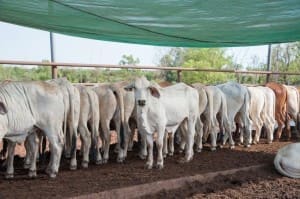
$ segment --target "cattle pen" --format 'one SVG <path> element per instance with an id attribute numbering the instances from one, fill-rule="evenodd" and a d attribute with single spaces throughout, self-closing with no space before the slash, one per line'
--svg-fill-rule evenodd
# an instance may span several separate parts
<path id="1" fill-rule="evenodd" d="M 274 143 L 269 146 L 266 139 L 262 139 L 261 143 L 250 148 L 245 148 L 241 146 L 237 146 L 233 151 L 227 148 L 213 152 L 209 151 L 209 145 L 205 144 L 203 150 L 200 154 L 196 154 L 192 162 L 182 165 L 177 162 L 181 154 L 177 153 L 172 157 L 167 157 L 166 169 L 160 170 L 144 170 L 142 162 L 134 155 L 138 153 L 138 147 L 136 143 L 133 149 L 134 154 L 130 153 L 127 160 L 124 164 L 118 164 L 113 160 L 117 157 L 112 151 L 110 155 L 112 157 L 108 164 L 100 165 L 95 165 L 91 164 L 88 169 L 80 169 L 72 172 L 68 170 L 68 160 L 63 159 L 61 165 L 59 177 L 55 180 L 50 180 L 43 174 L 45 167 L 45 162 L 41 162 L 38 171 L 40 173 L 36 179 L 32 180 L 27 178 L 24 169 L 19 169 L 23 163 L 23 159 L 16 155 L 17 175 L 14 180 L 6 181 L 1 175 L 0 184 L 0 197 L 32 197 L 34 198 L 44 196 L 49 199 L 54 197 L 63 198 L 69 197 L 74 198 L 180 198 L 188 197 L 193 195 L 197 198 L 222 198 L 222 195 L 233 198 L 241 198 L 245 196 L 240 193 L 247 193 L 248 197 L 274 198 L 284 196 L 287 198 L 299 195 L 300 185 L 299 181 L 285 177 L 281 177 L 274 169 L 272 163 L 274 155 L 280 147 L 300 140 L 296 137 L 291 141 L 283 141 Z M 247 71 L 239 70 L 222 70 L 174 67 L 136 66 L 126 66 L 103 64 L 94 64 L 72 63 L 50 62 L 50 63 L 27 61 L 0 60 L 0 64 L 15 65 L 28 65 L 48 67 L 52 67 L 52 79 L 57 78 L 59 67 L 108 68 L 155 70 L 169 70 L 177 72 L 177 81 L 181 82 L 181 71 L 196 72 L 216 72 L 242 74 L 275 75 L 300 75 L 300 72 Z M 267 191 L 257 195 L 256 190 L 267 190 L 277 189 L 271 193 Z M 93 85 L 93 83 L 87 83 L 84 85 Z M 9 185 L 11 189 L 4 190 Z M 292 190 L 286 194 L 286 189 Z M 1 159 L 0 163 L 4 163 Z"/>
<path id="2" fill-rule="evenodd" d="M 48 62 L 26 61 L 4 60 L 0 60 L 0 64 L 13 65 L 18 65 L 20 66 L 25 65 L 38 66 L 47 67 L 51 67 L 51 73 L 52 79 L 58 78 L 58 67 L 73 67 L 88 68 L 92 68 L 111 69 L 109 68 L 118 69 L 133 69 L 152 70 L 156 70 L 177 71 L 177 82 L 181 82 L 181 72 L 185 71 L 194 72 L 207 72 L 220 73 L 224 73 L 243 74 L 266 75 L 266 84 L 269 80 L 268 76 L 275 75 L 300 75 L 300 72 L 286 72 L 264 71 L 255 71 L 228 69 L 221 69 L 197 68 L 189 67 L 191 68 L 179 67 L 157 66 L 127 65 L 125 66 L 121 65 L 105 64 L 96 64 L 76 63 L 54 62 Z"/>

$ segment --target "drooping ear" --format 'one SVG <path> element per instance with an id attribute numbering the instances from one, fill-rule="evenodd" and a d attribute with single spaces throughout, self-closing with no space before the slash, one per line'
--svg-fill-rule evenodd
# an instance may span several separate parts
<path id="1" fill-rule="evenodd" d="M 132 91 L 134 88 L 134 86 L 135 85 L 131 84 L 126 86 L 125 85 L 124 90 L 128 91 Z"/>
<path id="2" fill-rule="evenodd" d="M 0 114 L 4 115 L 5 114 L 7 113 L 7 109 L 3 102 L 0 102 Z"/>
<path id="3" fill-rule="evenodd" d="M 147 87 L 149 88 L 151 95 L 157 98 L 161 97 L 160 96 L 159 90 L 155 87 L 151 86 Z"/>

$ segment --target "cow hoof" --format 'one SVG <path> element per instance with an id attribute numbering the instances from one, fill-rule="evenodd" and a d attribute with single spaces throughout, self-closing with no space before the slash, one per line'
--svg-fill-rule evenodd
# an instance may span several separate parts
<path id="1" fill-rule="evenodd" d="M 180 158 L 178 161 L 178 163 L 182 164 L 185 163 L 189 162 L 191 160 L 187 160 L 186 158 Z"/>
<path id="2" fill-rule="evenodd" d="M 70 159 L 71 157 L 71 153 L 70 152 L 66 152 L 65 151 L 64 156 L 66 159 Z"/>
<path id="3" fill-rule="evenodd" d="M 81 167 L 85 169 L 88 168 L 88 161 L 84 161 L 81 163 Z"/>
<path id="4" fill-rule="evenodd" d="M 184 150 L 183 149 L 179 149 L 179 153 L 183 153 Z"/>
<path id="5" fill-rule="evenodd" d="M 212 147 L 211 150 L 212 151 L 216 151 L 216 147 Z"/>
<path id="6" fill-rule="evenodd" d="M 161 164 L 157 164 L 156 167 L 156 169 L 160 169 L 159 170 L 163 169 L 164 166 Z"/>
<path id="7" fill-rule="evenodd" d="M 231 144 L 230 149 L 234 149 L 235 147 L 236 146 L 232 145 Z"/>
<path id="8" fill-rule="evenodd" d="M 267 141 L 267 144 L 272 144 L 272 141 Z"/>
<path id="9" fill-rule="evenodd" d="M 5 179 L 13 179 L 14 178 L 14 174 L 12 173 L 13 174 L 6 173 L 5 175 Z"/>
<path id="10" fill-rule="evenodd" d="M 33 170 L 29 170 L 28 176 L 29 178 L 33 178 L 37 177 L 37 175 L 36 170 L 32 171 Z"/>
<path id="11" fill-rule="evenodd" d="M 77 165 L 70 165 L 69 169 L 73 171 L 73 170 L 77 170 Z"/>
<path id="12" fill-rule="evenodd" d="M 163 156 L 163 158 L 166 158 L 167 157 L 167 153 L 164 153 Z"/>
<path id="13" fill-rule="evenodd" d="M 152 169 L 152 164 L 150 164 L 146 163 L 144 167 L 146 169 Z"/>
<path id="14" fill-rule="evenodd" d="M 128 148 L 127 151 L 132 152 L 133 151 L 132 147 L 130 148 Z"/>
<path id="15" fill-rule="evenodd" d="M 167 156 L 171 156 L 172 157 L 173 156 L 173 152 L 171 152 L 167 154 L 169 155 Z"/>
<path id="16" fill-rule="evenodd" d="M 201 148 L 197 148 L 196 151 L 198 153 L 202 152 L 202 149 Z"/>
<path id="17" fill-rule="evenodd" d="M 52 172 L 48 174 L 51 179 L 52 179 L 56 178 L 57 174 L 54 172 Z"/>
<path id="18" fill-rule="evenodd" d="M 139 158 L 143 160 L 146 159 L 146 156 L 142 154 L 138 154 Z"/>
<path id="19" fill-rule="evenodd" d="M 108 159 L 103 159 L 102 163 L 105 164 L 108 162 Z"/>
<path id="20" fill-rule="evenodd" d="M 219 145 L 220 149 L 224 148 L 224 145 L 220 145 L 220 147 Z"/>
<path id="21" fill-rule="evenodd" d="M 243 146 L 246 148 L 250 148 L 250 144 L 246 145 Z"/>
<path id="22" fill-rule="evenodd" d="M 25 168 L 23 169 L 29 169 L 31 165 L 30 164 L 26 164 L 26 162 L 23 167 Z"/>
<path id="23" fill-rule="evenodd" d="M 124 160 L 126 159 L 122 158 L 117 158 L 117 163 L 124 163 Z"/>
<path id="24" fill-rule="evenodd" d="M 101 165 L 103 163 L 102 160 L 96 160 L 95 164 L 97 165 Z"/>

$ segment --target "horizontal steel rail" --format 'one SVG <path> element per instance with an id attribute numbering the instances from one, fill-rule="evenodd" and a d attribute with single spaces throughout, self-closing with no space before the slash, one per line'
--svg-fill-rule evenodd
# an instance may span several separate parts
<path id="1" fill-rule="evenodd" d="M 109 68 L 130 69 L 145 69 L 150 70 L 148 69 L 155 70 L 170 70 L 182 72 L 183 71 L 209 72 L 237 73 L 248 74 L 258 74 L 285 75 L 300 75 L 300 72 L 284 72 L 262 71 L 247 71 L 243 70 L 221 69 L 213 69 L 205 68 L 207 69 L 192 68 L 176 67 L 154 66 L 146 66 L 126 65 L 126 66 L 107 64 L 94 64 L 76 63 L 54 62 L 48 62 L 24 61 L 4 60 L 0 60 L 0 64 L 17 65 L 33 65 L 37 66 L 68 67 L 72 67 L 93 68 Z"/>

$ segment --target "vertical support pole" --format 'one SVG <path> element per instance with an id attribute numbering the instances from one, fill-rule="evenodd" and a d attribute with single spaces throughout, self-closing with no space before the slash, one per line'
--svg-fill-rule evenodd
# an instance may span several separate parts
<path id="1" fill-rule="evenodd" d="M 268 45 L 268 49 L 267 64 L 267 71 L 271 72 L 271 52 L 272 54 L 271 49 L 271 44 Z M 267 74 L 266 77 L 266 82 L 267 84 L 270 80 L 270 74 Z"/>
<path id="2" fill-rule="evenodd" d="M 182 71 L 181 70 L 177 70 L 177 82 L 181 82 L 181 73 Z"/>
<path id="3" fill-rule="evenodd" d="M 54 54 L 54 50 L 53 39 L 53 35 L 51 31 L 50 34 L 50 48 L 51 58 L 51 62 L 53 63 L 55 59 Z M 58 76 L 58 70 L 57 66 L 51 65 L 52 79 L 56 79 Z"/>

